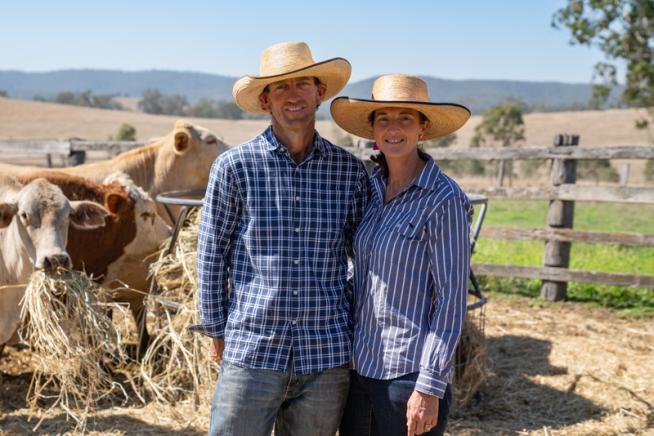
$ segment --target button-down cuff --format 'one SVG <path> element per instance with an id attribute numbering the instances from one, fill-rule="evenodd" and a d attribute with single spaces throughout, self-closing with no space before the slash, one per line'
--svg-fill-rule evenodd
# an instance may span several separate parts
<path id="1" fill-rule="evenodd" d="M 421 370 L 415 385 L 415 390 L 426 394 L 433 395 L 441 399 L 443 398 L 447 386 L 447 382 L 444 378 L 430 373 L 424 370 Z"/>
<path id="2" fill-rule="evenodd" d="M 188 326 L 188 330 L 194 333 L 202 334 L 208 336 L 212 338 L 219 339 L 224 338 L 224 323 L 216 323 L 214 324 L 196 324 Z"/>

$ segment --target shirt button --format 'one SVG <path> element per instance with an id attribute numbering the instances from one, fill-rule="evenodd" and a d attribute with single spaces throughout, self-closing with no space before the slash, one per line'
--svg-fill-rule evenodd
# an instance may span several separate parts
<path id="1" fill-rule="evenodd" d="M 291 324 L 295 326 L 296 324 L 297 326 L 297 320 L 292 320 Z"/>
<path id="2" fill-rule="evenodd" d="M 298 291 L 293 291 L 293 295 L 296 296 L 298 295 Z"/>
<path id="3" fill-rule="evenodd" d="M 295 196 L 295 201 L 299 201 L 300 200 L 300 196 Z"/>
<path id="4" fill-rule="evenodd" d="M 295 227 L 295 232 L 298 233 L 300 232 L 300 228 L 298 226 L 296 229 Z"/>
<path id="5" fill-rule="evenodd" d="M 298 265 L 300 263 L 299 259 L 297 259 L 293 261 L 295 265 Z"/>

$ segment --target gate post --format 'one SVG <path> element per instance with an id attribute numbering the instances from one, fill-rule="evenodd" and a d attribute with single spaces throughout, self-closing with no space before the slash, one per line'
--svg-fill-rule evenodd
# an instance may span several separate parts
<path id="1" fill-rule="evenodd" d="M 550 200 L 547 220 L 549 228 L 573 228 L 574 214 L 574 201 Z M 553 241 L 549 240 L 545 244 L 545 249 L 543 261 L 544 266 L 564 268 L 569 268 L 571 246 L 570 242 Z M 576 160 L 570 159 L 553 159 L 551 178 L 552 187 L 556 187 L 563 184 L 576 184 Z M 567 295 L 567 282 L 543 280 L 540 294 L 541 298 L 551 301 L 558 301 L 565 300 Z M 577 146 L 579 142 L 579 135 L 555 135 L 554 147 L 567 146 Z"/>

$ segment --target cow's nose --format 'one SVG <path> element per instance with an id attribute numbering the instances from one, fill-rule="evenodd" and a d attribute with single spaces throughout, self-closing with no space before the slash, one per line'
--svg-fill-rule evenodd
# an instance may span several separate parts
<path id="1" fill-rule="evenodd" d="M 71 264 L 71 260 L 68 254 L 62 253 L 64 254 L 54 254 L 45 256 L 43 263 L 43 269 L 49 272 L 54 270 L 59 267 L 70 268 Z"/>

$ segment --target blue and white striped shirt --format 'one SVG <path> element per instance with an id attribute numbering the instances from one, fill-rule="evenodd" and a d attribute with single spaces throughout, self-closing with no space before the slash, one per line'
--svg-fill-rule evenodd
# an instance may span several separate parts
<path id="1" fill-rule="evenodd" d="M 387 180 L 378 170 L 372 175 L 372 196 L 363 220 L 356 233 L 354 245 L 354 300 L 355 304 L 354 369 L 363 376 L 376 379 L 393 379 L 410 373 L 419 372 L 415 389 L 442 398 L 447 385 L 452 381 L 454 353 L 461 333 L 465 315 L 470 256 L 469 228 L 472 217 L 472 207 L 466 195 L 454 181 L 442 173 L 435 161 L 429 160 L 419 176 L 397 196 L 385 205 L 384 198 Z"/>
<path id="2" fill-rule="evenodd" d="M 347 256 L 351 255 L 354 232 L 363 216 L 369 195 L 369 180 L 363 164 L 351 154 L 335 146 L 315 133 L 312 149 L 298 166 L 269 127 L 263 134 L 222 154 L 213 164 L 202 211 L 198 240 L 199 307 L 202 323 L 193 329 L 213 337 L 225 339 L 224 360 L 242 367 L 286 371 L 292 354 L 294 373 L 309 374 L 346 364 L 351 360 L 352 337 L 350 313 L 351 290 L 347 284 Z"/>

